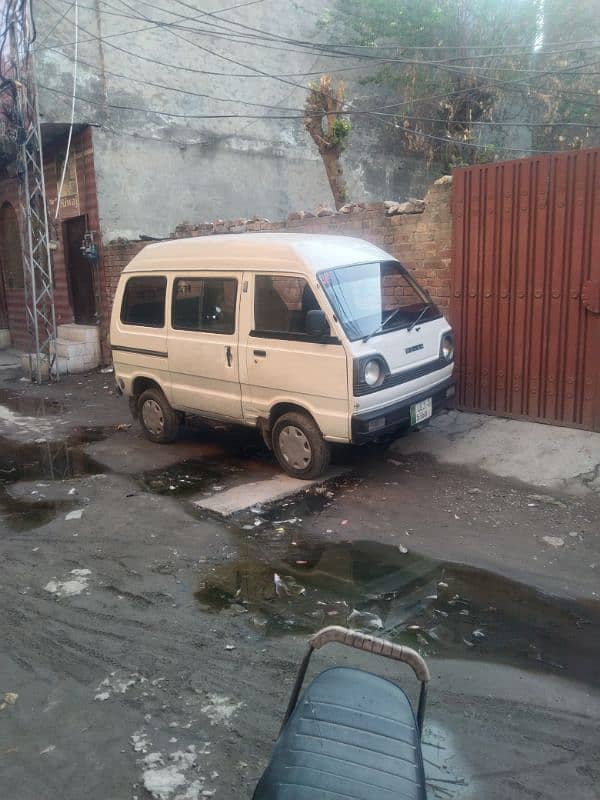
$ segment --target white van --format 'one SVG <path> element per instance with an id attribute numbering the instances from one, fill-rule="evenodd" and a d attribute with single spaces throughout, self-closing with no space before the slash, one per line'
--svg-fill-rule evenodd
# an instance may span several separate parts
<path id="1" fill-rule="evenodd" d="M 386 252 L 363 240 L 340 236 L 268 233 L 201 237 L 147 245 L 130 263 L 121 275 L 113 307 L 110 336 L 117 387 L 130 398 L 130 408 L 152 442 L 173 442 L 186 414 L 259 428 L 283 469 L 299 479 L 320 476 L 329 463 L 331 443 L 359 443 L 392 435 L 423 422 L 445 407 L 453 392 L 454 344 L 450 326 L 438 308 L 405 268 Z"/>

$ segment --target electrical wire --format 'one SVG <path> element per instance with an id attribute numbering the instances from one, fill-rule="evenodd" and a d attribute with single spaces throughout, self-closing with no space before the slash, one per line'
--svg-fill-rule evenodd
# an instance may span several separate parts
<path id="1" fill-rule="evenodd" d="M 33 0 L 29 0 L 29 18 L 31 22 L 32 32 L 31 38 L 29 40 L 29 44 L 32 45 L 36 41 L 37 37 L 37 30 L 35 22 L 35 18 L 33 12 Z"/>
<path id="2" fill-rule="evenodd" d="M 60 24 L 70 12 L 73 8 L 75 4 L 75 0 L 69 4 L 69 5 L 65 11 L 58 19 L 55 23 L 45 35 L 40 44 L 46 42 L 52 34 L 57 28 Z M 36 52 L 39 52 L 42 48 L 39 46 L 35 48 Z"/>
<path id="3" fill-rule="evenodd" d="M 594 129 L 600 129 L 600 124 L 593 123 L 589 123 L 585 121 L 551 122 L 528 122 L 506 121 L 482 120 L 460 120 L 440 118 L 414 116 L 402 114 L 386 114 L 381 112 L 373 111 L 372 113 L 384 117 L 386 116 L 420 122 L 431 122 L 449 125 L 462 125 L 468 127 L 474 125 L 494 127 L 523 127 L 530 128 L 567 127 L 584 127 Z"/>
<path id="4" fill-rule="evenodd" d="M 350 43 L 330 42 L 319 44 L 324 47 L 345 47 L 355 49 L 399 49 L 420 51 L 425 50 L 478 50 L 521 50 L 527 52 L 533 52 L 533 44 L 514 43 L 498 45 L 438 45 L 408 45 L 402 42 L 390 43 L 377 43 L 365 45 Z M 255 4 L 251 2 L 239 4 L 228 8 L 211 11 L 203 11 L 192 5 L 176 0 L 179 4 L 197 12 L 201 12 L 199 17 L 181 14 L 175 11 L 149 3 L 145 4 L 154 9 L 177 17 L 184 21 L 191 21 L 209 16 L 222 22 L 256 32 L 274 40 L 302 43 L 313 46 L 313 43 L 282 36 L 274 32 L 265 31 L 233 20 L 223 19 L 219 16 L 233 9 Z M 544 49 L 552 47 L 563 47 L 567 44 L 581 46 L 591 45 L 596 47 L 600 46 L 598 39 L 584 39 L 567 42 L 563 41 L 544 43 Z M 121 12 L 112 12 L 116 15 L 141 20 L 145 17 L 128 15 Z M 95 11 L 95 7 L 79 5 L 84 8 Z M 113 5 L 101 0 L 104 4 L 115 9 Z M 543 51 L 536 52 L 536 56 L 543 55 Z M 254 0 L 254 2 L 264 2 L 264 0 Z M 64 3 L 70 0 L 59 0 Z M 168 25 L 172 23 L 159 23 Z"/>
<path id="5" fill-rule="evenodd" d="M 4 6 L 4 28 L 0 37 L 0 77 L 2 94 L 9 88 L 12 99 L 12 107 L 2 106 L 1 112 L 10 123 L 19 126 L 21 122 L 17 107 L 17 88 L 13 76 L 4 75 L 3 70 L 5 62 L 4 57 L 4 50 L 8 37 L 9 31 L 13 31 L 16 40 L 17 35 L 15 29 L 18 23 L 22 33 L 23 61 L 26 62 L 29 56 L 29 41 L 26 34 L 25 0 L 20 0 L 20 4 L 14 0 L 7 0 Z M 14 57 L 20 57 L 16 53 Z M 36 26 L 33 24 L 34 32 Z"/>
<path id="6" fill-rule="evenodd" d="M 185 89 L 130 76 L 105 69 L 104 74 L 122 79 L 130 83 L 137 83 L 177 93 L 214 101 L 267 109 L 277 111 L 283 111 L 294 112 L 294 115 L 271 116 L 267 115 L 255 116 L 243 116 L 238 114 L 208 115 L 202 115 L 202 119 L 230 119 L 277 120 L 302 119 L 306 116 L 305 110 L 300 108 L 277 105 L 267 104 L 217 96 Z M 380 112 L 376 109 L 349 109 L 344 113 L 349 116 L 371 114 L 379 114 L 377 116 L 407 119 L 419 122 L 435 122 L 468 126 L 473 125 L 487 125 L 493 127 L 503 126 L 510 127 L 555 127 L 570 126 L 600 128 L 600 125 L 582 121 L 556 123 L 514 122 L 487 120 L 472 121 L 425 117 L 412 115 Z M 133 110 L 145 113 L 169 116 L 168 111 L 108 105 L 121 110 Z M 78 58 L 79 66 L 87 66 L 91 69 L 96 69 L 95 65 Z M 84 102 L 93 103 L 89 98 L 77 97 Z M 42 86 L 45 90 L 58 91 L 49 87 Z M 186 113 L 183 117 L 190 117 Z M 445 93 L 443 97 L 449 96 Z"/>
<path id="7" fill-rule="evenodd" d="M 203 119 L 229 119 L 233 118 L 242 119 L 251 119 L 255 120 L 262 119 L 270 120 L 277 119 L 293 119 L 292 115 L 279 115 L 279 117 L 263 115 L 204 115 L 172 114 L 162 111 L 162 112 L 132 107 L 108 105 L 112 107 L 147 113 L 156 113 L 174 118 Z M 165 28 L 175 37 L 217 57 L 247 69 L 254 71 L 257 75 L 274 78 L 293 86 L 297 86 L 305 90 L 304 86 L 268 74 L 261 70 L 258 70 L 248 65 L 199 45 L 197 42 L 193 42 L 168 28 Z M 456 140 L 451 137 L 436 137 L 431 134 L 426 134 L 421 131 L 411 131 L 415 135 L 442 141 L 446 143 L 452 142 L 462 146 L 467 146 L 474 147 L 475 143 L 467 142 Z M 141 55 L 121 48 L 111 43 L 107 43 L 111 46 L 145 60 L 157 61 L 154 59 L 148 59 Z M 511 81 L 495 81 L 496 85 L 503 86 L 509 86 L 520 83 L 518 79 Z M 525 148 L 507 148 L 504 150 L 516 152 L 537 152 L 534 150 L 528 150 Z M 368 110 L 364 112 L 358 111 L 354 113 L 366 113 L 375 118 L 384 116 L 376 114 L 376 110 Z M 574 66 L 570 71 L 581 69 L 590 65 L 588 64 Z M 552 70 L 541 71 L 541 76 L 554 74 Z M 183 67 L 184 70 L 198 72 L 188 67 Z M 179 69 L 174 65 L 163 65 L 175 69 Z M 88 98 L 79 98 L 87 102 L 91 102 Z M 387 107 L 397 106 L 403 104 L 391 104 Z M 413 103 L 417 100 L 413 99 L 407 103 Z M 126 2 L 122 4 L 131 9 Z M 471 91 L 470 87 L 462 91 Z M 447 97 L 449 93 L 445 93 L 442 97 Z M 481 148 L 485 148 L 485 145 L 477 145 Z M 206 73 L 207 71 L 201 70 L 200 72 Z M 460 89 L 456 94 L 461 93 Z"/>
<path id="8" fill-rule="evenodd" d="M 246 106 L 263 108 L 273 110 L 294 111 L 292 112 L 303 113 L 303 109 L 248 101 L 230 97 L 229 98 L 217 96 L 202 92 L 198 92 L 180 87 L 172 86 L 154 81 L 135 77 L 105 69 L 103 69 L 103 73 L 109 76 L 118 78 L 128 82 L 143 85 L 174 92 L 180 94 L 204 99 L 217 102 L 231 103 Z M 79 58 L 79 65 L 88 67 L 92 70 L 96 70 L 97 66 Z M 55 51 L 60 55 L 66 58 L 70 58 L 67 54 L 60 51 Z"/>
<path id="9" fill-rule="evenodd" d="M 438 141 L 447 144 L 451 144 L 478 149 L 493 150 L 499 149 L 506 152 L 519 152 L 528 154 L 532 153 L 545 154 L 556 152 L 556 150 L 545 149 L 523 148 L 481 144 L 479 143 L 467 142 L 449 137 L 445 137 L 437 136 L 416 130 L 408 129 L 403 129 L 404 132 L 432 140 Z"/>
<path id="10" fill-rule="evenodd" d="M 233 21 L 227 20 L 233 25 L 238 26 L 244 29 L 258 32 L 265 35 L 269 36 L 275 40 L 283 41 L 299 45 L 309 46 L 318 52 L 324 52 L 333 57 L 345 57 L 352 54 L 344 53 L 340 53 L 339 50 L 332 50 L 331 45 L 327 45 L 322 43 L 311 43 L 287 37 L 282 37 L 277 34 L 272 34 L 257 28 Z M 415 64 L 427 65 L 434 68 L 446 70 L 450 72 L 461 72 L 461 66 L 448 64 L 448 59 L 445 60 L 429 61 L 401 58 L 393 59 L 389 58 L 387 63 L 394 63 Z M 515 70 L 513 67 L 497 67 L 497 71 L 520 71 L 528 73 L 529 75 L 542 74 L 548 74 L 548 71 L 532 69 Z M 196 8 L 183 0 L 177 0 L 178 4 L 191 9 Z M 360 56 L 360 57 L 378 61 L 380 57 L 372 56 Z M 216 14 L 212 12 L 211 16 L 220 19 Z M 554 69 L 551 74 L 557 74 Z M 471 71 L 469 75 L 476 74 Z M 340 45 L 346 48 L 347 45 Z M 106 4 L 107 0 L 102 0 Z M 528 45 L 526 49 L 531 49 Z M 596 47 L 600 43 L 596 43 Z M 463 70 L 465 65 L 462 65 Z M 170 13 L 176 13 L 171 11 Z"/>
<path id="11" fill-rule="evenodd" d="M 118 110 L 123 110 L 178 119 L 223 120 L 235 120 L 239 119 L 260 120 L 267 122 L 286 120 L 293 120 L 300 121 L 311 115 L 305 112 L 295 114 L 275 115 L 217 114 L 193 114 L 176 112 L 119 104 L 106 103 L 94 99 L 76 95 L 77 100 L 95 106 L 100 106 Z M 567 125 L 576 125 L 581 127 L 600 128 L 600 124 L 578 123 L 525 123 L 481 121 L 478 124 L 487 124 L 491 126 L 526 127 L 549 127 Z M 366 109 L 364 110 L 349 110 L 343 114 L 349 116 L 361 116 L 398 118 L 397 114 L 386 114 L 372 110 Z M 471 122 L 418 117 L 412 117 L 401 115 L 403 118 L 417 121 L 421 120 L 452 124 L 477 124 L 477 122 Z M 71 94 L 39 83 L 40 88 L 55 94 L 66 97 L 71 97 Z M 311 116 L 325 116 L 320 112 L 316 112 Z M 450 140 L 461 144 L 462 140 Z M 409 130 L 413 133 L 418 134 L 421 132 Z"/>
<path id="12" fill-rule="evenodd" d="M 85 30 L 83 31 L 94 38 L 105 43 L 110 47 L 141 60 L 171 69 L 193 73 L 224 77 L 262 78 L 273 79 L 283 83 L 307 91 L 305 86 L 277 75 L 271 74 L 223 55 L 204 47 L 193 41 L 172 32 L 179 39 L 212 55 L 252 71 L 255 74 L 241 73 L 226 73 L 199 69 L 186 65 L 176 65 L 161 61 L 127 49 L 106 40 L 108 37 L 100 37 Z M 487 79 L 489 84 L 503 87 L 510 86 L 517 88 L 519 84 L 529 89 L 528 85 L 524 85 L 519 81 L 491 81 Z M 550 70 L 540 73 L 539 77 L 554 73 Z M 56 8 L 47 0 L 43 1 L 56 12 Z M 572 90 L 557 90 L 564 94 L 572 93 Z M 590 64 L 578 65 L 572 69 L 579 69 Z M 383 109 L 402 104 L 390 104 Z M 589 92 L 589 96 L 597 96 Z M 468 74 L 475 77 L 472 72 Z M 470 88 L 463 91 L 471 91 Z"/>
<path id="13" fill-rule="evenodd" d="M 0 46 L 0 73 L 4 67 L 4 57 L 3 55 L 9 31 L 14 24 L 16 19 L 13 0 L 8 0 L 4 8 L 4 28 L 1 35 Z"/>
<path id="14" fill-rule="evenodd" d="M 315 46 L 313 43 L 282 36 L 278 34 L 270 32 L 233 20 L 223 20 L 236 27 L 266 36 L 272 39 L 289 43 L 304 44 L 321 48 L 327 50 L 332 48 L 347 47 L 355 48 L 355 45 L 347 45 L 336 43 L 319 43 Z M 182 6 L 197 12 L 197 8 L 184 0 L 175 0 Z M 220 20 L 219 12 L 206 12 L 209 16 Z M 526 51 L 532 51 L 533 47 L 531 44 L 523 46 Z M 177 12 L 169 11 L 172 15 Z M 456 47 L 461 50 L 461 45 Z M 600 44 L 596 39 L 596 45 Z M 415 49 L 420 49 L 417 45 Z M 392 47 L 399 47 L 397 45 Z"/>
<path id="15" fill-rule="evenodd" d="M 329 45 L 309 43 L 287 37 L 283 37 L 277 34 L 272 34 L 251 26 L 231 20 L 226 20 L 231 24 L 242 28 L 246 30 L 256 31 L 269 36 L 276 40 L 305 45 L 317 48 L 319 52 L 327 52 L 331 55 L 334 54 L 338 57 L 345 57 L 351 54 L 345 53 L 342 54 L 338 51 L 332 52 Z M 389 58 L 386 63 L 400 63 L 427 66 L 440 69 L 445 69 L 450 72 L 458 72 L 460 75 L 461 70 L 465 65 L 458 65 L 450 66 L 444 60 L 430 61 L 411 59 L 393 59 Z M 495 67 L 498 71 L 525 72 L 530 76 L 536 74 L 541 76 L 563 74 L 567 74 L 574 69 L 580 69 L 590 64 L 600 63 L 598 62 L 588 62 L 587 64 L 577 65 L 571 69 L 558 72 L 557 70 L 516 69 L 512 67 Z M 198 10 L 191 5 L 183 0 L 176 0 L 179 4 L 190 9 Z M 465 68 L 470 71 L 463 74 L 480 78 L 486 77 L 477 74 L 468 67 Z M 211 17 L 217 17 L 218 12 L 209 12 Z M 600 42 L 596 40 L 590 40 L 595 42 L 595 47 L 600 46 Z M 368 58 L 372 60 L 379 60 L 378 57 L 369 56 Z M 514 80 L 509 82 L 518 86 L 518 81 Z M 506 81 L 497 81 L 497 85 L 502 85 Z M 132 8 L 121 0 L 121 3 L 131 9 Z M 102 0 L 105 5 L 109 5 L 106 0 Z M 492 66 L 485 69 L 494 69 Z M 176 13 L 172 11 L 168 12 L 172 14 Z M 525 47 L 529 50 L 529 45 Z"/>
<path id="16" fill-rule="evenodd" d="M 272 121 L 283 120 L 300 120 L 305 118 L 305 113 L 289 115 L 272 115 L 208 114 L 191 114 L 187 113 L 171 112 L 160 109 L 152 109 L 127 105 L 107 103 L 78 95 L 76 95 L 76 100 L 95 106 L 100 106 L 118 110 L 124 110 L 179 119 L 246 119 Z M 40 83 L 38 86 L 42 89 L 61 96 L 67 97 L 71 97 L 71 93 L 60 90 Z M 367 111 L 356 111 L 347 113 L 366 114 L 370 114 L 373 112 Z"/>
<path id="17" fill-rule="evenodd" d="M 112 34 L 105 35 L 104 39 L 133 34 L 154 28 L 177 29 L 189 31 L 198 34 L 207 34 L 215 38 L 224 38 L 231 42 L 254 44 L 263 47 L 269 46 L 257 44 L 257 39 L 265 39 L 269 41 L 278 41 L 306 48 L 313 55 L 325 54 L 335 58 L 347 58 L 354 57 L 381 63 L 391 63 L 421 65 L 442 68 L 447 68 L 452 72 L 469 66 L 448 64 L 451 59 L 431 61 L 420 59 L 396 58 L 365 55 L 333 49 L 334 45 L 311 42 L 289 38 L 268 32 L 230 20 L 221 20 L 231 25 L 240 26 L 245 29 L 258 32 L 262 35 L 248 41 L 244 41 L 239 38 L 243 34 L 238 34 L 222 26 L 217 26 L 216 30 L 226 31 L 226 35 L 218 33 L 211 29 L 203 29 L 180 26 L 171 22 L 153 20 L 149 17 L 138 14 L 127 14 L 112 10 L 104 13 L 131 19 L 149 21 L 153 23 L 148 27 Z M 212 12 L 204 11 L 201 17 L 194 18 L 178 14 L 170 9 L 163 9 L 150 4 L 153 9 L 179 16 L 186 20 L 197 20 L 205 16 L 209 16 L 220 20 L 216 15 L 231 9 L 224 9 L 218 12 Z M 565 49 L 563 43 L 563 49 L 551 52 L 541 51 L 536 53 L 536 57 L 560 54 L 568 52 L 579 51 L 579 48 Z M 309 73 L 287 73 L 277 77 L 291 77 L 304 76 Z M 520 71 L 534 74 L 542 71 L 533 69 L 525 69 Z M 270 48 L 281 49 L 287 52 L 306 52 L 303 50 L 291 50 L 287 48 Z M 593 43 L 592 47 L 600 47 L 600 43 L 596 40 L 585 40 Z M 101 0 L 104 6 L 115 9 L 114 5 L 105 1 Z M 516 71 L 511 67 L 498 67 L 497 70 Z M 335 45 L 336 48 L 343 47 L 354 49 L 355 45 Z M 232 73 L 225 75 L 233 77 L 251 77 Z M 531 45 L 523 45 L 522 50 L 531 51 Z M 487 58 L 491 55 L 476 56 L 476 58 Z M 93 38 L 85 41 L 94 41 L 94 34 L 88 34 Z M 447 49 L 442 45 L 436 49 L 441 50 Z M 124 3 L 132 12 L 136 10 Z M 469 60 L 468 55 L 460 60 Z M 188 6 L 198 12 L 194 6 Z M 330 70 L 323 69 L 321 72 Z"/>
<path id="18" fill-rule="evenodd" d="M 325 72 L 344 72 L 348 70 L 364 68 L 364 60 L 381 65 L 396 64 L 428 66 L 450 72 L 472 74 L 472 65 L 451 64 L 457 59 L 444 59 L 433 61 L 418 59 L 384 57 L 328 49 L 318 44 L 297 42 L 295 44 L 302 49 L 293 49 L 289 47 L 281 47 L 260 43 L 254 40 L 242 39 L 240 34 L 232 33 L 231 31 L 217 32 L 213 29 L 182 26 L 167 22 L 157 22 L 151 26 L 118 33 L 105 35 L 104 39 L 133 34 L 153 28 L 160 27 L 173 33 L 177 30 L 189 31 L 197 35 L 209 35 L 213 39 L 223 39 L 230 43 L 244 44 L 289 53 L 305 53 L 317 56 L 324 55 L 336 59 L 359 58 L 363 62 L 334 69 L 325 66 L 317 72 L 283 73 L 273 77 L 285 78 L 304 77 Z M 509 72 L 522 72 L 531 75 L 542 72 L 534 68 L 526 69 L 496 66 L 482 69 Z M 564 49 L 560 51 L 537 53 L 537 57 L 561 54 L 571 52 L 581 52 L 577 49 Z M 143 17 L 123 14 L 115 12 L 103 12 L 133 19 L 150 19 Z M 245 73 L 220 73 L 228 77 L 253 77 Z M 461 60 L 471 60 L 475 58 L 488 58 L 492 56 L 464 56 Z M 54 47 L 67 47 L 66 43 Z M 93 37 L 85 41 L 94 41 Z M 599 43 L 594 47 L 600 47 Z"/>
<path id="19" fill-rule="evenodd" d="M 408 46 L 402 43 L 388 43 L 386 44 L 375 43 L 353 46 L 365 48 L 392 48 L 401 47 L 406 49 L 425 50 L 430 49 L 437 50 L 441 45 L 416 45 Z M 526 49 L 531 49 L 530 45 L 500 44 L 496 45 L 468 45 L 468 49 L 485 49 L 500 50 L 510 48 L 520 47 Z M 353 12 L 346 9 L 342 4 L 338 3 L 336 8 L 336 12 L 350 18 L 354 21 L 355 17 Z M 318 19 L 322 19 L 322 15 L 311 10 L 296 1 L 295 6 Z M 466 46 L 462 44 L 460 45 L 443 45 L 443 49 L 450 49 L 461 50 Z M 597 40 L 580 40 L 572 43 L 584 45 Z M 544 46 L 554 46 L 562 44 L 562 42 L 554 42 L 549 44 L 544 43 Z"/>
<path id="20" fill-rule="evenodd" d="M 74 1 L 75 43 L 73 65 L 73 88 L 72 95 L 71 116 L 65 156 L 60 183 L 58 189 L 55 213 L 55 220 L 57 220 L 60 212 L 60 202 L 67 170 L 73 131 L 75 114 L 77 80 L 78 58 L 79 8 L 77 0 Z"/>
<path id="21" fill-rule="evenodd" d="M 116 33 L 104 35 L 103 39 L 120 37 L 148 31 L 165 25 L 168 23 L 159 23 L 128 31 L 121 31 Z M 245 2 L 239 3 L 220 10 L 220 13 L 252 5 L 255 5 L 264 2 L 264 0 L 246 0 Z M 88 31 L 83 31 L 91 38 L 83 40 L 80 39 L 80 44 L 84 44 L 97 40 L 97 36 Z M 53 49 L 59 45 L 54 45 L 35 48 L 37 52 L 47 49 Z M 206 16 L 206 11 L 195 18 L 189 17 L 189 21 L 199 20 Z M 61 47 L 68 47 L 73 45 L 73 41 L 60 44 Z M 87 6 L 88 9 L 96 12 L 95 8 Z M 60 13 L 59 9 L 53 8 L 56 13 Z M 61 0 L 65 3 L 69 0 Z"/>
<path id="22" fill-rule="evenodd" d="M 197 42 L 189 39 L 174 31 L 169 28 L 166 31 L 179 40 L 184 42 L 204 52 L 240 67 L 247 69 L 259 76 L 280 81 L 285 84 L 299 88 L 306 92 L 306 87 L 299 83 L 278 77 L 245 63 L 203 46 Z M 120 0 L 123 5 L 131 10 L 131 6 L 124 0 Z M 206 12 L 207 14 L 212 16 L 212 12 Z"/>
<path id="23" fill-rule="evenodd" d="M 254 75 L 246 73 L 226 73 L 195 68 L 188 65 L 183 65 L 171 64 L 119 46 L 108 40 L 110 36 L 99 36 L 94 34 L 80 26 L 80 30 L 92 37 L 91 40 L 98 41 L 126 55 L 131 56 L 145 62 L 154 64 L 169 69 L 197 74 L 220 77 L 244 77 L 242 78 L 256 77 L 273 78 L 277 80 L 284 80 L 274 76 L 264 73 L 260 75 Z M 47 0 L 42 0 L 46 5 L 56 12 L 58 10 Z M 299 84 L 292 84 L 305 90 L 306 87 Z M 57 50 L 59 47 L 53 46 L 45 49 Z M 68 46 L 66 45 L 60 45 L 60 48 Z M 289 81 L 282 81 L 289 84 Z"/>

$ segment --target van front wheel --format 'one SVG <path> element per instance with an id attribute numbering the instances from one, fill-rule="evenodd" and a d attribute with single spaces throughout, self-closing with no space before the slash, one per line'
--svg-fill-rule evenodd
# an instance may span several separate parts
<path id="1" fill-rule="evenodd" d="M 172 409 L 161 390 L 154 388 L 149 388 L 140 395 L 138 402 L 138 413 L 144 434 L 150 440 L 157 443 L 169 443 L 175 441 L 179 432 L 180 422 L 177 412 Z"/>
<path id="2" fill-rule="evenodd" d="M 282 468 L 291 476 L 302 479 L 313 479 L 320 476 L 326 469 L 330 460 L 330 445 L 324 440 L 316 423 L 307 415 L 300 412 L 288 412 L 279 417 L 273 426 L 272 437 L 273 448 L 277 459 Z"/>

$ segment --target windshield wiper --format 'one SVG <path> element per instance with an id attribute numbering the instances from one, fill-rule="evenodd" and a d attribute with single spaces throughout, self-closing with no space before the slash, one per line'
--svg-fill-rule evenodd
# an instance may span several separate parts
<path id="1" fill-rule="evenodd" d="M 433 305 L 433 303 L 427 303 L 422 309 L 415 319 L 407 328 L 407 332 L 410 332 L 419 322 L 425 314 Z"/>
<path id="2" fill-rule="evenodd" d="M 383 329 L 402 309 L 402 307 L 398 307 L 391 312 L 373 331 L 363 338 L 363 343 L 366 343 L 374 335 Z"/>

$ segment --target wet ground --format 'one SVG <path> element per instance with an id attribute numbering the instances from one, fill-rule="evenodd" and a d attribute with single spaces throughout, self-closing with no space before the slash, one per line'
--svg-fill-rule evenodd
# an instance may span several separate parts
<path id="1" fill-rule="evenodd" d="M 23 395 L 14 390 L 4 388 L 0 388 L 0 405 L 3 409 L 1 413 L 5 415 L 14 412 L 23 416 L 44 417 L 59 414 L 65 411 L 65 405 L 55 400 L 51 400 L 42 396 L 34 397 Z"/>
<path id="2" fill-rule="evenodd" d="M 418 649 L 425 657 L 471 659 L 516 665 L 520 668 L 570 676 L 594 686 L 600 686 L 600 607 L 559 599 L 484 570 L 445 563 L 373 541 L 345 542 L 308 541 L 298 537 L 292 543 L 274 542 L 266 531 L 259 539 L 242 547 L 242 556 L 210 570 L 195 595 L 202 608 L 218 613 L 227 608 L 247 614 L 248 625 L 263 630 L 267 637 L 293 632 L 312 633 L 327 625 L 342 624 L 371 633 L 379 633 L 392 640 Z"/>
<path id="3" fill-rule="evenodd" d="M 225 518 L 201 510 L 196 500 L 278 474 L 268 453 L 252 433 L 193 426 L 175 446 L 159 447 L 144 441 L 103 374 L 46 387 L 8 384 L 0 394 L 0 601 L 4 612 L 0 618 L 0 781 L 7 800 L 123 798 L 179 800 L 250 797 L 271 749 L 307 636 L 327 624 L 349 625 L 415 646 L 429 661 L 433 675 L 424 741 L 430 798 L 598 798 L 600 751 L 597 733 L 600 698 L 599 507 L 595 500 L 558 496 L 472 470 L 441 466 L 422 456 L 390 457 L 377 450 L 342 451 L 335 457 L 351 471 L 289 499 L 248 509 Z M 319 655 L 319 664 L 361 664 L 415 686 L 409 671 L 334 648 Z"/>

